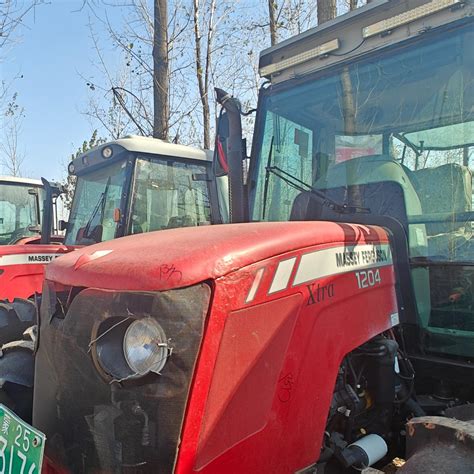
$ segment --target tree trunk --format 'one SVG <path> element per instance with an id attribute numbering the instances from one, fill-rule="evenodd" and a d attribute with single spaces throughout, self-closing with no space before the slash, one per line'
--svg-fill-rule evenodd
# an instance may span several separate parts
<path id="1" fill-rule="evenodd" d="M 268 0 L 269 16 L 270 37 L 271 41 L 271 46 L 274 46 L 278 41 L 277 26 L 276 15 L 277 5 L 275 0 Z"/>
<path id="2" fill-rule="evenodd" d="M 356 9 L 358 5 L 358 0 L 349 0 L 349 8 L 351 11 Z"/>
<path id="3" fill-rule="evenodd" d="M 317 10 L 318 24 L 323 24 L 323 23 L 335 18 L 337 14 L 337 5 L 336 0 L 317 0 Z"/>
<path id="4" fill-rule="evenodd" d="M 169 114 L 169 96 L 168 51 L 168 39 L 167 24 L 168 20 L 167 9 L 167 0 L 154 0 L 154 26 L 153 49 L 153 70 L 154 74 L 153 81 L 154 108 L 153 137 L 168 140 Z"/>
<path id="5" fill-rule="evenodd" d="M 469 162 L 470 148 L 467 146 L 466 145 L 463 149 L 463 165 L 467 167 L 468 165 L 469 167 Z"/>
<path id="6" fill-rule="evenodd" d="M 210 69 L 212 57 L 212 43 L 214 16 L 216 5 L 216 0 L 211 0 L 209 18 L 209 22 L 207 34 L 206 51 L 205 66 L 203 67 L 202 51 L 201 46 L 201 40 L 202 34 L 200 24 L 200 7 L 199 0 L 193 0 L 193 17 L 194 25 L 195 47 L 196 72 L 203 116 L 203 145 L 204 149 L 210 149 L 210 116 L 209 93 L 209 83 Z"/>

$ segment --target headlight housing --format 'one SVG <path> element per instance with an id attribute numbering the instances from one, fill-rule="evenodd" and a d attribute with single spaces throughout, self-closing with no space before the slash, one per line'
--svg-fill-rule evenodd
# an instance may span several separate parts
<path id="1" fill-rule="evenodd" d="M 106 375 L 116 381 L 120 381 L 142 377 L 150 373 L 159 374 L 165 365 L 168 358 L 172 351 L 163 328 L 157 321 L 149 317 L 137 319 L 118 317 L 112 317 L 102 322 L 97 329 L 96 337 L 91 344 L 95 345 L 94 359 Z"/>
<path id="2" fill-rule="evenodd" d="M 145 375 L 150 372 L 159 373 L 164 366 L 171 351 L 168 344 L 164 330 L 156 321 L 150 318 L 143 319 L 134 321 L 126 330 L 123 341 L 123 351 L 126 361 L 129 366 L 136 374 Z"/>

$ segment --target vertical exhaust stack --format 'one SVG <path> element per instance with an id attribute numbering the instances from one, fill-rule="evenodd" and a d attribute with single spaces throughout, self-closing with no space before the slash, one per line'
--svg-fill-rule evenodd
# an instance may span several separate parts
<path id="1" fill-rule="evenodd" d="M 45 198 L 43 204 L 43 214 L 41 224 L 41 237 L 40 244 L 49 244 L 51 241 L 51 235 L 53 231 L 54 217 L 54 207 L 53 200 L 59 196 L 63 191 L 60 186 L 54 183 L 52 184 L 47 180 L 45 178 L 41 178 L 45 191 Z"/>
<path id="2" fill-rule="evenodd" d="M 222 106 L 226 113 L 228 121 L 228 132 L 227 145 L 224 151 L 228 166 L 229 186 L 230 222 L 234 223 L 245 222 L 246 218 L 244 193 L 243 178 L 243 158 L 242 135 L 241 112 L 240 102 L 222 89 L 215 88 L 217 102 Z M 219 126 L 216 134 L 219 134 Z M 216 149 L 215 154 L 220 152 Z M 218 135 L 217 140 L 220 140 Z"/>
<path id="3" fill-rule="evenodd" d="M 51 234 L 53 215 L 52 197 L 53 191 L 49 181 L 44 178 L 41 178 L 44 186 L 45 192 L 45 197 L 43 205 L 43 214 L 41 230 L 41 244 L 49 244 L 51 240 Z"/>

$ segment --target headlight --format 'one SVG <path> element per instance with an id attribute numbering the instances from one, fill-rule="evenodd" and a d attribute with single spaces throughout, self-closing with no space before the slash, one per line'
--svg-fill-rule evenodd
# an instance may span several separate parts
<path id="1" fill-rule="evenodd" d="M 134 319 L 119 317 L 111 317 L 99 324 L 95 338 L 90 344 L 96 346 L 93 352 L 94 360 L 106 374 L 114 380 L 119 381 L 141 377 L 151 372 L 159 374 L 165 365 L 171 351 L 164 331 L 160 324 L 152 318 Z"/>
<path id="2" fill-rule="evenodd" d="M 159 373 L 165 364 L 169 353 L 168 345 L 164 331 L 160 325 L 154 320 L 150 318 L 134 321 L 127 329 L 124 337 L 123 348 L 124 355 L 127 363 L 136 374 L 144 375 L 150 372 Z"/>
<path id="3" fill-rule="evenodd" d="M 104 147 L 101 152 L 103 158 L 105 159 L 109 159 L 113 154 L 113 149 L 109 146 L 105 147 Z"/>

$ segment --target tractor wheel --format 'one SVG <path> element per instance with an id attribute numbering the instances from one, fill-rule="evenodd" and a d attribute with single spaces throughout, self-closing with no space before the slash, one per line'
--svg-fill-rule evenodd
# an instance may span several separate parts
<path id="1" fill-rule="evenodd" d="M 24 420 L 31 424 L 33 396 L 34 372 L 35 365 L 34 350 L 36 339 L 36 328 L 32 327 L 31 329 L 26 331 L 24 335 L 25 339 L 11 342 L 3 345 L 0 349 L 0 403 L 2 403 L 11 409 Z"/>
<path id="2" fill-rule="evenodd" d="M 22 339 L 24 331 L 30 327 L 36 324 L 36 308 L 33 301 L 27 299 L 15 298 L 13 303 L 6 301 L 0 301 L 0 346 L 9 342 Z"/>

